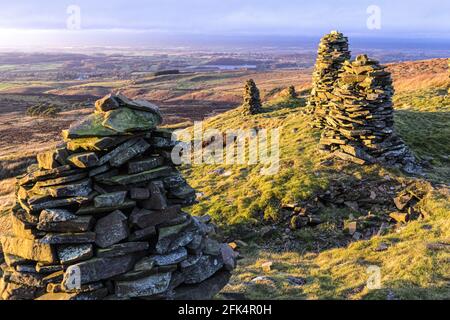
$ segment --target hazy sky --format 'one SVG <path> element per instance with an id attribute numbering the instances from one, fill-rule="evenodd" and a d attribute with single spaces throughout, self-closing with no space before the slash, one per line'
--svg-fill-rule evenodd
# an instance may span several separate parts
<path id="1" fill-rule="evenodd" d="M 349 34 L 375 36 L 425 37 L 448 38 L 450 34 L 450 0 L 315 0 L 133 0 L 110 0 L 104 1 L 82 0 L 61 1 L 39 0 L 0 0 L 0 41 L 4 45 L 22 42 L 36 42 L 42 39 L 67 42 L 71 37 L 82 39 L 95 34 L 101 37 L 114 37 L 114 34 L 153 33 L 161 35 L 185 34 L 230 35 L 294 35 L 298 36 L 319 35 L 334 29 L 338 29 Z M 70 16 L 66 11 L 71 4 L 80 8 L 80 31 L 67 33 L 67 22 Z M 367 10 L 372 4 L 380 7 L 380 29 L 367 29 L 367 20 L 370 15 Z"/>

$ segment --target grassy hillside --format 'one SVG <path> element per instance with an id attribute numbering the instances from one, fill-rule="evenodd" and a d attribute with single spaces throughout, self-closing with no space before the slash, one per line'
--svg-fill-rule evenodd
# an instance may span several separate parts
<path id="1" fill-rule="evenodd" d="M 263 113 L 256 116 L 243 116 L 238 108 L 205 120 L 204 129 L 213 128 L 221 131 L 251 128 L 280 128 L 280 171 L 274 176 L 261 175 L 262 165 L 207 165 L 183 166 L 182 170 L 192 186 L 198 190 L 200 203 L 190 208 L 191 212 L 198 215 L 209 214 L 221 228 L 220 232 L 230 240 L 244 240 L 248 245 L 238 243 L 243 258 L 222 297 L 271 298 L 348 299 L 449 298 L 450 196 L 448 189 L 436 184 L 450 184 L 450 100 L 446 93 L 450 86 L 445 60 L 391 65 L 397 93 L 394 98 L 396 129 L 413 151 L 425 164 L 425 176 L 419 178 L 435 184 L 436 189 L 421 201 L 420 206 L 429 213 L 427 219 L 396 226 L 392 224 L 377 236 L 365 236 L 358 240 L 345 233 L 343 226 L 347 221 L 372 215 L 381 221 L 386 221 L 390 205 L 375 206 L 369 210 L 345 205 L 322 204 L 316 200 L 317 195 L 347 186 L 345 193 L 351 196 L 361 190 L 375 192 L 376 200 L 392 202 L 392 198 L 412 180 L 400 172 L 375 165 L 363 167 L 342 162 L 334 162 L 317 152 L 320 131 L 309 127 L 311 117 L 303 99 L 287 100 L 278 93 L 289 84 L 295 84 L 298 90 L 306 89 L 309 84 L 309 74 L 293 71 L 252 74 L 261 90 L 266 101 Z M 5 210 L 13 201 L 14 178 L 33 160 L 34 154 L 53 145 L 60 140 L 58 132 L 79 116 L 80 111 L 65 111 L 56 119 L 35 119 L 18 113 L 15 106 L 8 102 L 11 112 L 3 115 L 0 131 L 8 138 L 0 145 L 0 230 L 7 230 L 10 226 Z M 113 87 L 120 87 L 143 98 L 155 97 L 175 100 L 192 99 L 216 101 L 238 101 L 242 88 L 242 82 L 250 75 L 235 73 L 226 74 L 177 76 L 149 78 L 141 82 L 96 83 L 88 88 L 77 83 L 72 85 L 77 94 Z M 316 215 L 323 223 L 314 227 L 306 226 L 294 231 L 289 228 L 291 211 L 282 207 L 292 203 L 311 204 L 319 208 Z M 381 274 L 381 289 L 369 290 L 365 285 L 370 275 L 367 271 L 368 266 L 379 266 Z M 270 271 L 263 271 L 262 266 L 267 262 L 273 263 Z M 381 244 L 385 251 L 378 251 Z"/>
<path id="2" fill-rule="evenodd" d="M 243 116 L 240 110 L 236 109 L 206 120 L 203 124 L 205 130 L 214 128 L 224 132 L 230 129 L 267 128 L 281 128 L 280 147 L 280 172 L 273 176 L 259 175 L 263 164 L 251 165 L 204 165 L 184 168 L 185 173 L 194 187 L 202 194 L 203 200 L 192 211 L 197 214 L 208 212 L 220 223 L 229 224 L 238 224 L 242 222 L 255 222 L 272 219 L 276 220 L 280 205 L 301 201 L 311 197 L 317 190 L 327 188 L 331 181 L 339 178 L 344 169 L 356 177 L 375 176 L 384 176 L 385 170 L 377 165 L 361 167 L 343 163 L 336 163 L 332 166 L 321 164 L 326 158 L 318 153 L 317 148 L 320 132 L 309 126 L 311 119 L 302 102 L 275 101 L 265 105 L 265 112 L 255 116 Z M 435 182 L 450 183 L 449 161 L 450 147 L 450 108 L 448 98 L 441 95 L 439 90 L 426 90 L 397 96 L 395 102 L 399 109 L 396 113 L 396 125 L 398 132 L 419 158 L 428 161 L 425 169 L 427 178 Z M 400 172 L 389 172 L 396 177 L 404 177 Z"/>
<path id="3" fill-rule="evenodd" d="M 225 288 L 223 297 L 227 297 L 227 293 L 239 294 L 251 299 L 394 299 L 450 299 L 450 270 L 449 266 L 450 248 L 450 193 L 444 192 L 433 194 L 423 201 L 424 208 L 434 213 L 424 221 L 416 221 L 384 236 L 376 236 L 369 240 L 353 242 L 347 247 L 325 250 L 318 252 L 310 252 L 306 250 L 275 250 L 274 246 L 262 246 L 252 245 L 241 250 L 245 258 L 240 261 L 230 284 Z M 380 268 L 380 288 L 368 290 L 367 283 L 373 271 L 374 266 Z M 264 273 L 262 266 L 269 261 L 273 263 L 270 271 Z M 387 246 L 386 251 L 378 252 L 381 243 Z"/>
<path id="4" fill-rule="evenodd" d="M 289 230 L 283 205 L 310 201 L 320 192 L 334 189 L 338 182 L 366 186 L 370 190 L 387 180 L 393 185 L 394 195 L 385 194 L 391 204 L 396 192 L 418 177 L 409 177 L 398 171 L 375 165 L 363 167 L 338 161 L 333 161 L 318 153 L 317 148 L 320 132 L 309 127 L 311 117 L 303 101 L 284 101 L 280 98 L 265 104 L 265 112 L 255 116 L 244 116 L 236 109 L 206 120 L 203 124 L 204 128 L 214 128 L 223 132 L 229 129 L 264 128 L 281 128 L 280 149 L 280 170 L 275 176 L 260 175 L 261 165 L 206 165 L 184 166 L 183 170 L 189 181 L 198 190 L 201 201 L 191 209 L 193 214 L 210 214 L 231 239 L 244 239 L 251 245 L 240 248 L 244 256 L 234 278 L 223 294 L 224 299 L 231 296 L 254 298 L 410 299 L 448 299 L 450 272 L 448 265 L 450 242 L 450 192 L 441 184 L 450 184 L 449 158 L 450 126 L 449 100 L 445 93 L 449 85 L 448 79 L 441 87 L 422 85 L 420 89 L 401 91 L 395 95 L 396 129 L 416 155 L 424 162 L 425 175 L 418 180 L 431 181 L 437 188 L 419 203 L 430 215 L 424 220 L 412 222 L 406 225 L 390 225 L 387 231 L 358 241 L 345 234 L 342 224 L 349 219 L 367 214 L 364 210 L 352 209 L 347 206 L 335 206 L 321 207 L 318 214 L 323 223 L 316 227 L 307 227 L 293 231 Z M 370 291 L 366 286 L 369 265 L 380 267 L 382 288 Z M 388 211 L 381 205 L 380 210 L 369 213 L 381 217 L 387 217 Z M 262 265 L 266 262 L 273 262 L 271 271 L 263 271 Z M 381 244 L 387 248 L 375 250 Z"/>
<path id="5" fill-rule="evenodd" d="M 266 108 L 267 112 L 255 117 L 241 115 L 241 110 L 237 109 L 204 121 L 204 129 L 214 128 L 224 132 L 231 128 L 240 129 L 263 128 L 267 129 L 280 127 L 281 131 L 280 144 L 280 172 L 274 176 L 260 174 L 263 164 L 258 164 L 253 166 L 241 165 L 228 166 L 220 165 L 204 165 L 186 169 L 185 171 L 194 187 L 207 198 L 199 205 L 194 208 L 194 213 L 209 212 L 221 223 L 232 224 L 251 221 L 259 221 L 264 217 L 268 219 L 275 218 L 277 214 L 276 210 L 282 202 L 288 203 L 300 198 L 311 196 L 313 191 L 317 188 L 326 186 L 327 179 L 319 175 L 312 174 L 316 169 L 317 163 L 312 161 L 319 133 L 313 131 L 308 125 L 308 116 L 300 114 L 300 109 L 284 108 L 279 110 Z M 224 172 L 220 173 L 222 168 Z"/>
<path id="6" fill-rule="evenodd" d="M 397 111 L 395 118 L 397 129 L 407 143 L 415 152 L 419 158 L 430 163 L 429 178 L 435 181 L 440 181 L 446 183 L 450 183 L 450 99 L 447 94 L 447 88 L 444 86 L 405 92 L 401 92 L 396 95 L 394 100 Z"/>

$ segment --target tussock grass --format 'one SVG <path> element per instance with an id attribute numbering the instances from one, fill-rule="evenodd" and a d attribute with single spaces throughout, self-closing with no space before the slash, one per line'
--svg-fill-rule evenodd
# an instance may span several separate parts
<path id="1" fill-rule="evenodd" d="M 183 171 L 192 185 L 202 195 L 200 203 L 191 209 L 193 214 L 210 214 L 218 224 L 227 225 L 227 230 L 247 224 L 271 223 L 279 218 L 281 204 L 293 203 L 308 199 L 313 196 L 316 192 L 327 188 L 331 182 L 341 179 L 344 171 L 358 179 L 372 177 L 379 178 L 391 173 L 377 165 L 369 166 L 358 166 L 342 163 L 336 163 L 331 166 L 326 166 L 322 164 L 326 157 L 318 153 L 318 143 L 320 136 L 320 131 L 310 127 L 311 117 L 306 110 L 302 98 L 293 100 L 277 98 L 264 104 L 264 112 L 254 116 L 244 116 L 239 108 L 208 119 L 203 124 L 204 129 L 216 129 L 223 133 L 229 130 L 247 129 L 258 128 L 262 129 L 279 128 L 281 132 L 280 137 L 280 152 L 279 171 L 274 175 L 262 175 L 261 171 L 265 166 L 260 163 L 253 165 L 206 164 L 183 167 Z M 425 135 L 421 134 L 418 138 L 417 143 L 426 143 Z M 406 121 L 404 114 L 398 114 L 402 121 Z M 407 130 L 406 137 L 411 137 L 413 133 Z M 400 172 L 393 172 L 392 175 L 403 176 Z"/>
<path id="2" fill-rule="evenodd" d="M 327 183 L 327 178 L 315 173 L 318 163 L 312 159 L 317 159 L 316 148 L 320 133 L 309 127 L 309 116 L 301 114 L 303 108 L 289 105 L 289 107 L 271 104 L 265 107 L 265 112 L 255 116 L 241 116 L 241 109 L 235 109 L 218 116 L 209 119 L 204 122 L 204 129 L 214 128 L 222 132 L 229 130 L 260 128 L 262 129 L 277 128 L 281 129 L 280 140 L 280 171 L 275 175 L 261 175 L 261 171 L 265 166 L 260 163 L 253 165 L 225 165 L 205 164 L 183 169 L 189 181 L 206 198 L 193 208 L 193 214 L 209 213 L 219 223 L 230 225 L 237 224 L 244 222 L 256 223 L 264 219 L 268 220 L 275 219 L 281 204 L 308 198 L 319 188 L 325 187 Z"/>
<path id="3" fill-rule="evenodd" d="M 447 89 L 445 86 L 426 90 L 419 90 L 411 92 L 397 94 L 394 99 L 395 107 L 398 110 L 395 115 L 396 128 L 405 141 L 413 150 L 420 159 L 429 161 L 431 166 L 428 170 L 428 178 L 434 181 L 446 183 L 450 183 L 450 99 L 447 94 Z"/>
<path id="4" fill-rule="evenodd" d="M 450 213 L 450 196 L 448 191 L 442 190 L 429 195 L 422 202 L 424 209 L 433 214 L 423 221 L 416 221 L 398 229 L 398 231 L 384 236 L 378 236 L 366 241 L 355 242 L 347 247 L 328 250 L 318 253 L 303 253 L 299 251 L 278 252 L 276 248 L 262 248 L 251 246 L 243 249 L 242 253 L 245 258 L 241 260 L 231 282 L 223 292 L 239 292 L 251 299 L 265 298 L 278 299 L 450 299 L 449 285 L 450 271 L 449 263 L 450 253 L 450 222 L 448 218 Z M 373 288 L 367 285 L 369 278 L 373 275 L 370 266 L 379 267 L 381 283 L 380 288 Z M 299 286 L 289 282 L 290 277 L 303 278 L 307 283 Z M 261 265 L 268 260 L 273 262 L 272 271 L 263 272 Z M 447 249 L 431 249 L 430 244 L 447 243 Z M 375 251 L 381 242 L 389 245 L 386 251 L 379 252 Z M 269 278 L 261 283 L 251 282 L 259 275 Z"/>
<path id="5" fill-rule="evenodd" d="M 44 104 L 39 104 L 30 107 L 26 110 L 26 114 L 29 116 L 44 117 L 56 117 L 59 112 L 61 112 L 61 108 L 57 106 Z"/>
<path id="6" fill-rule="evenodd" d="M 439 189 L 422 200 L 421 207 L 431 215 L 423 221 L 414 221 L 387 234 L 360 241 L 354 242 L 342 232 L 341 221 L 353 213 L 348 209 L 324 208 L 320 214 L 325 223 L 315 228 L 305 228 L 294 232 L 295 249 L 285 244 L 284 229 L 278 227 L 272 237 L 262 239 L 259 232 L 264 225 L 271 225 L 279 219 L 281 204 L 295 202 L 313 197 L 316 191 L 325 189 L 335 181 L 350 177 L 354 179 L 381 179 L 387 176 L 401 183 L 408 178 L 399 171 L 383 168 L 378 165 L 359 166 L 338 162 L 325 166 L 324 159 L 317 151 L 320 132 L 308 126 L 311 119 L 302 104 L 275 100 L 265 104 L 263 113 L 253 116 L 243 116 L 239 108 L 206 120 L 203 126 L 224 132 L 228 129 L 263 128 L 281 128 L 280 147 L 280 170 L 275 176 L 260 175 L 261 165 L 197 165 L 183 168 L 184 174 L 201 195 L 201 201 L 191 209 L 193 214 L 210 214 L 225 232 L 237 238 L 245 239 L 253 235 L 248 241 L 250 245 L 241 249 L 243 257 L 230 283 L 223 292 L 243 293 L 247 298 L 296 299 L 450 299 L 449 283 L 450 275 L 448 246 L 443 245 L 441 249 L 433 249 L 429 247 L 437 243 L 450 244 L 450 199 L 448 189 Z M 447 183 L 450 179 L 447 158 L 450 135 L 447 100 L 442 100 L 441 91 L 432 89 L 396 96 L 396 129 L 417 156 L 422 159 L 434 158 L 426 169 L 425 179 Z M 381 268 L 381 288 L 369 289 L 367 285 L 371 266 Z M 272 270 L 266 273 L 262 271 L 261 265 L 268 260 L 273 262 Z M 292 277 L 304 279 L 306 283 L 302 285 L 294 285 Z M 375 250 L 381 243 L 388 244 L 388 250 L 379 252 Z M 257 276 L 265 277 L 255 282 Z"/>

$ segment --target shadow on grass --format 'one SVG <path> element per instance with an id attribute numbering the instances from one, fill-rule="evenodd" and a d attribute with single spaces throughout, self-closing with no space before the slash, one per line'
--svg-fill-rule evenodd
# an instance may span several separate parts
<path id="1" fill-rule="evenodd" d="M 400 110 L 395 112 L 395 124 L 397 130 L 406 143 L 420 159 L 429 163 L 425 170 L 428 177 L 433 181 L 445 183 L 450 183 L 450 112 L 424 112 L 404 110 Z"/>
<path id="2" fill-rule="evenodd" d="M 302 97 L 297 97 L 299 98 L 292 98 L 280 99 L 279 101 L 271 102 L 264 104 L 261 113 L 262 114 L 270 113 L 281 109 L 292 109 L 301 108 L 305 107 L 307 102 L 306 98 Z"/>
<path id="3" fill-rule="evenodd" d="M 387 286 L 383 284 L 383 288 L 369 291 L 368 293 L 362 296 L 362 299 L 371 300 L 446 300 L 450 299 L 450 284 L 439 286 L 434 286 L 424 287 L 411 281 L 403 280 L 399 280 L 389 283 Z"/>
<path id="4" fill-rule="evenodd" d="M 238 262 L 238 266 L 245 266 L 244 270 L 236 270 L 229 287 L 222 292 L 223 298 L 230 298 L 237 297 L 241 299 L 306 299 L 307 295 L 304 291 L 304 285 L 315 279 L 311 278 L 305 278 L 301 276 L 301 270 L 310 267 L 305 263 L 291 264 L 281 258 L 274 258 L 271 252 L 251 246 L 242 249 L 244 258 Z M 261 266 L 262 262 L 274 260 L 270 271 L 264 271 Z"/>
<path id="5" fill-rule="evenodd" d="M 36 162 L 35 155 L 29 156 L 19 158 L 5 159 L 0 160 L 0 180 L 11 178 L 15 177 L 25 172 L 28 166 Z"/>

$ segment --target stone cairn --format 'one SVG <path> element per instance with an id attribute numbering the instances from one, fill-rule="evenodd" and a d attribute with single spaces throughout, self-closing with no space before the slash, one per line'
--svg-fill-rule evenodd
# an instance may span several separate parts
<path id="1" fill-rule="evenodd" d="M 308 105 L 314 107 L 314 121 L 313 126 L 323 128 L 325 124 L 324 119 L 328 111 L 328 103 L 336 81 L 338 77 L 341 68 L 344 62 L 350 60 L 351 56 L 348 43 L 348 38 L 338 31 L 334 31 L 324 36 L 321 40 L 319 45 L 317 58 L 312 78 L 313 78 L 312 90 L 308 101 Z"/>
<path id="2" fill-rule="evenodd" d="M 253 115 L 261 112 L 262 104 L 261 105 L 260 94 L 259 90 L 257 87 L 253 79 L 248 79 L 245 85 L 243 98 L 244 100 L 243 104 L 244 112 L 247 115 Z"/>
<path id="3" fill-rule="evenodd" d="M 229 271 L 235 267 L 236 254 L 231 247 L 214 239 L 215 230 L 208 216 L 192 217 L 181 209 L 194 203 L 196 195 L 171 162 L 171 151 L 175 144 L 169 131 L 155 127 L 163 121 L 158 108 L 147 101 L 128 99 L 120 94 L 106 96 L 95 103 L 95 112 L 63 131 L 65 143 L 53 150 L 37 155 L 38 165 L 29 166 L 27 174 L 18 177 L 16 191 L 17 205 L 11 210 L 12 234 L 1 237 L 5 262 L 2 266 L 3 274 L 0 284 L 0 298 L 5 299 L 80 300 L 141 298 L 146 299 L 176 299 L 209 298 L 220 290 L 229 281 Z"/>
<path id="4" fill-rule="evenodd" d="M 294 86 L 292 85 L 290 86 L 286 89 L 286 93 L 285 94 L 288 99 L 294 99 L 298 98 L 298 95 Z"/>
<path id="5" fill-rule="evenodd" d="M 325 117 L 325 128 L 322 133 L 320 144 L 321 149 L 334 153 L 335 157 L 361 164 L 380 162 L 401 166 L 406 172 L 413 173 L 418 170 L 414 157 L 408 148 L 395 132 L 394 128 L 393 107 L 392 98 L 394 91 L 391 76 L 377 61 L 370 59 L 365 55 L 359 55 L 354 62 L 345 62 L 329 105 L 329 112 Z"/>

